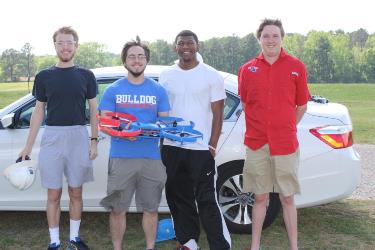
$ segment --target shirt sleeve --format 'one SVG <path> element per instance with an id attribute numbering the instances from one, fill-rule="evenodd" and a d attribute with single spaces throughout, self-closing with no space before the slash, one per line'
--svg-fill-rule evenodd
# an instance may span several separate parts
<path id="1" fill-rule="evenodd" d="M 238 74 L 238 95 L 239 95 L 242 102 L 245 102 L 246 92 L 246 91 L 244 87 L 245 83 L 244 85 L 243 74 L 244 76 L 243 70 L 244 66 L 240 67 Z"/>
<path id="2" fill-rule="evenodd" d="M 213 77 L 212 78 L 212 82 L 210 91 L 211 101 L 212 102 L 213 102 L 225 99 L 226 97 L 226 95 L 224 81 L 223 77 L 218 73 L 216 72 L 215 76 Z"/>
<path id="3" fill-rule="evenodd" d="M 97 96 L 98 92 L 98 85 L 95 77 L 92 71 L 88 70 L 87 77 L 88 82 L 86 98 L 89 99 L 95 98 Z"/>
<path id="4" fill-rule="evenodd" d="M 166 85 L 165 87 L 165 80 L 166 82 L 165 76 L 165 72 L 163 71 L 160 75 L 158 81 L 158 82 L 165 90 Z"/>
<path id="5" fill-rule="evenodd" d="M 113 89 L 110 84 L 105 90 L 102 97 L 98 107 L 98 110 L 101 110 L 116 111 L 116 107 L 115 96 L 113 93 Z"/>
<path id="6" fill-rule="evenodd" d="M 307 83 L 307 78 L 308 80 L 306 67 L 302 62 L 301 64 L 301 69 L 300 71 L 301 73 L 297 80 L 296 91 L 296 105 L 298 106 L 302 106 L 306 104 L 310 99 L 310 95 Z"/>
<path id="7" fill-rule="evenodd" d="M 35 78 L 33 87 L 32 94 L 38 101 L 43 102 L 47 102 L 47 99 L 45 87 L 42 80 L 41 73 L 37 74 Z"/>
<path id="8" fill-rule="evenodd" d="M 167 93 L 165 89 L 165 88 L 160 85 L 159 86 L 159 98 L 157 110 L 159 112 L 166 112 L 170 110 L 170 105 Z"/>

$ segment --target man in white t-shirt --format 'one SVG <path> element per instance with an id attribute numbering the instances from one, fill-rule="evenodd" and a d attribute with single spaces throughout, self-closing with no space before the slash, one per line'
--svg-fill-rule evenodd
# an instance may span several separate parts
<path id="1" fill-rule="evenodd" d="M 201 131 L 204 139 L 195 143 L 186 144 L 165 140 L 162 149 L 162 159 L 167 171 L 166 196 L 173 219 L 176 236 L 181 245 L 178 249 L 189 250 L 196 250 L 200 232 L 200 219 L 206 232 L 209 245 L 211 250 L 228 250 L 231 246 L 231 239 L 219 206 L 217 202 L 215 186 L 216 175 L 214 158 L 217 144 L 222 128 L 224 101 L 226 97 L 223 78 L 215 69 L 197 60 L 197 53 L 199 49 L 198 39 L 195 33 L 185 29 L 177 35 L 175 41 L 175 50 L 179 57 L 179 61 L 163 72 L 158 80 L 166 89 L 171 105 L 170 116 L 182 117 L 185 121 L 193 121 L 195 125 L 194 129 Z"/>

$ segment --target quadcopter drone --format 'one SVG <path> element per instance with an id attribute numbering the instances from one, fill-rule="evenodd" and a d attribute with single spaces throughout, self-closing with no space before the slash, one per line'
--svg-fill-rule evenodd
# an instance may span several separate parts
<path id="1" fill-rule="evenodd" d="M 132 137 L 153 138 L 165 138 L 183 143 L 186 142 L 196 142 L 199 138 L 203 139 L 203 134 L 193 128 L 194 124 L 191 120 L 188 125 L 184 125 L 184 119 L 176 117 L 158 117 L 156 123 L 149 123 L 137 122 L 137 118 L 134 116 L 129 114 L 116 112 L 106 112 L 104 116 L 98 116 L 99 124 L 99 130 L 113 137 L 126 138 Z"/>

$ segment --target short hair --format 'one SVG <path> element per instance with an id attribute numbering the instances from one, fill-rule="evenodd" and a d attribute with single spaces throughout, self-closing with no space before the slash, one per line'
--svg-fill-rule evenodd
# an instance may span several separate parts
<path id="1" fill-rule="evenodd" d="M 56 38 L 58 34 L 69 34 L 73 35 L 74 41 L 76 41 L 78 44 L 78 40 L 79 40 L 77 32 L 70 26 L 65 26 L 58 29 L 58 30 L 54 32 L 53 37 L 53 42 L 56 42 Z"/>
<path id="2" fill-rule="evenodd" d="M 189 30 L 184 30 L 180 32 L 179 32 L 175 38 L 175 44 L 177 43 L 177 39 L 182 36 L 182 37 L 187 36 L 193 36 L 193 37 L 197 44 L 199 40 L 198 39 L 197 35 L 193 32 Z"/>
<path id="3" fill-rule="evenodd" d="M 261 34 L 265 26 L 270 25 L 274 25 L 280 28 L 281 36 L 283 39 L 285 34 L 282 23 L 279 19 L 267 19 L 267 18 L 263 20 L 262 21 L 258 28 L 256 32 L 256 36 L 259 41 Z"/>
<path id="4" fill-rule="evenodd" d="M 121 59 L 123 64 L 125 63 L 127 55 L 128 50 L 132 47 L 134 46 L 138 46 L 142 48 L 143 48 L 146 58 L 147 62 L 151 61 L 150 60 L 150 50 L 147 45 L 140 40 L 139 36 L 136 36 L 136 40 L 131 40 L 124 44 L 121 54 Z"/>

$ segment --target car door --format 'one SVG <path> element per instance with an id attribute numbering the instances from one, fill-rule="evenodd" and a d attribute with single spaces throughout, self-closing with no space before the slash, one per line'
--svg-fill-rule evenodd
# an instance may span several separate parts
<path id="1" fill-rule="evenodd" d="M 17 107 L 13 109 L 10 113 L 14 113 L 14 122 L 10 128 L 6 128 L 0 129 L 0 156 L 1 162 L 0 171 L 3 172 L 6 167 L 14 163 L 18 157 L 18 155 L 25 145 L 28 134 L 31 115 L 35 105 L 35 98 L 30 98 L 30 99 L 22 103 Z M 10 210 L 40 210 L 45 208 L 46 191 L 41 188 L 40 181 L 40 175 L 37 173 L 35 183 L 28 190 L 20 191 L 15 188 L 3 178 L 0 182 L 0 188 L 1 192 L 0 199 L 0 206 L 1 210 L 9 209 Z M 43 132 L 43 126 L 38 135 L 31 156 L 30 154 L 31 159 L 37 159 L 39 151 L 40 139 Z"/>
<path id="2" fill-rule="evenodd" d="M 25 145 L 29 130 L 31 115 L 36 103 L 35 98 L 30 98 L 8 113 L 14 113 L 14 121 L 11 128 L 0 129 L 0 156 L 1 162 L 0 171 L 2 172 L 6 167 L 15 162 L 19 153 Z M 40 175 L 38 172 L 34 183 L 28 190 L 20 191 L 13 187 L 4 178 L 0 183 L 1 192 L 0 199 L 0 207 L 3 211 L 4 209 L 19 210 L 45 210 L 47 194 L 45 189 L 41 187 Z M 83 197 L 84 203 L 84 209 L 90 211 L 96 211 L 102 209 L 98 202 L 106 195 L 107 171 L 107 167 L 109 148 L 109 140 L 106 135 L 101 134 L 98 146 L 98 156 L 94 161 L 94 182 L 87 183 L 84 187 Z M 41 125 L 30 158 L 37 160 L 40 148 L 40 141 L 44 131 L 44 124 Z M 64 179 L 63 186 L 64 184 L 63 193 L 61 199 L 61 204 L 62 210 L 68 210 L 69 206 L 69 198 L 66 186 L 66 182 Z M 100 81 L 98 100 L 99 99 L 106 85 L 107 85 L 115 80 Z M 87 128 L 90 136 L 89 116 L 87 117 Z M 89 114 L 87 107 L 87 114 Z"/>

